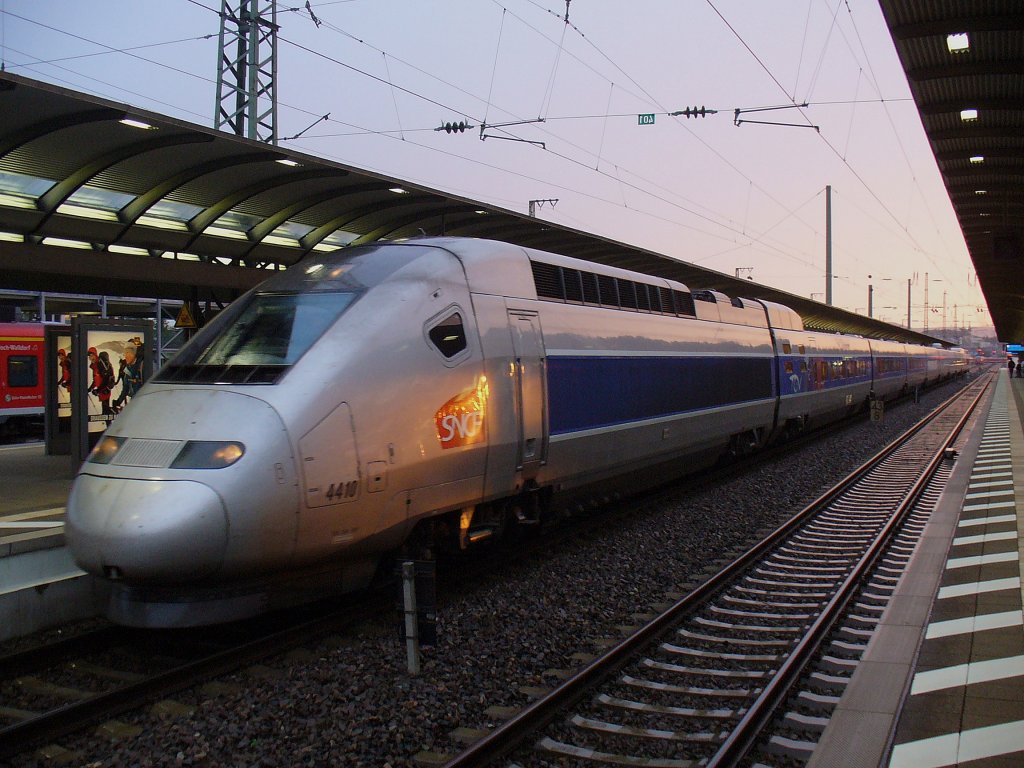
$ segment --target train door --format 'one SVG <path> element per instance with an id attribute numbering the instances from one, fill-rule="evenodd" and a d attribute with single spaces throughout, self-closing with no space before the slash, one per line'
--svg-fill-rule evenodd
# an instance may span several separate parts
<path id="1" fill-rule="evenodd" d="M 299 552 L 324 551 L 351 543 L 375 532 L 375 523 L 351 512 L 342 512 L 341 506 L 357 501 L 363 494 L 352 414 L 348 403 L 343 402 L 299 440 L 299 463 L 305 501 L 301 508 L 298 530 L 298 548 Z"/>
<path id="2" fill-rule="evenodd" d="M 518 436 L 517 469 L 522 471 L 524 480 L 535 476 L 546 457 L 546 424 L 545 359 L 538 313 L 517 310 L 509 312 L 509 325 L 512 336 L 514 357 L 514 390 Z"/>

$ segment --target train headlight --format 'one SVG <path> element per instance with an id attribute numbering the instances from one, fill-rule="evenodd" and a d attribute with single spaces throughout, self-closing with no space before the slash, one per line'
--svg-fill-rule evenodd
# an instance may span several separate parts
<path id="1" fill-rule="evenodd" d="M 88 462 L 103 464 L 108 464 L 112 460 L 127 439 L 123 437 L 104 436 L 95 446 L 87 457 Z"/>
<path id="2" fill-rule="evenodd" d="M 171 468 L 180 469 L 217 469 L 227 467 L 238 461 L 244 454 L 245 448 L 242 443 L 230 441 L 188 441 L 171 464 Z"/>

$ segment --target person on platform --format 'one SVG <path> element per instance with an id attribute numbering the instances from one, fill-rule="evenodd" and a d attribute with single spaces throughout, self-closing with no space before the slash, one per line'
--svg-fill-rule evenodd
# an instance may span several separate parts
<path id="1" fill-rule="evenodd" d="M 89 392 L 97 397 L 100 402 L 102 414 L 112 416 L 114 413 L 110 405 L 111 391 L 115 381 L 113 367 L 109 359 L 109 353 L 105 350 L 98 353 L 94 347 L 90 347 L 88 353 L 93 379 Z"/>
<path id="2" fill-rule="evenodd" d="M 119 376 L 118 380 L 121 384 L 121 390 L 119 395 L 112 405 L 113 413 L 119 413 L 127 401 L 134 397 L 142 383 L 142 362 L 138 353 L 138 348 L 134 343 L 130 343 L 125 347 L 124 355 L 119 364 Z"/>
<path id="3" fill-rule="evenodd" d="M 66 392 L 70 393 L 71 383 L 71 363 L 65 350 L 62 348 L 58 350 L 58 369 L 59 374 L 58 381 L 58 387 L 63 388 Z"/>

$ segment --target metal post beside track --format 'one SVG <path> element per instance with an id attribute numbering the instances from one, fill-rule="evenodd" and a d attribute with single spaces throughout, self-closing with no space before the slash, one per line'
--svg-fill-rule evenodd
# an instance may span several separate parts
<path id="1" fill-rule="evenodd" d="M 416 564 L 411 561 L 404 561 L 402 567 L 404 626 L 405 630 L 408 672 L 412 675 L 418 675 L 420 671 L 420 652 L 415 582 Z"/>

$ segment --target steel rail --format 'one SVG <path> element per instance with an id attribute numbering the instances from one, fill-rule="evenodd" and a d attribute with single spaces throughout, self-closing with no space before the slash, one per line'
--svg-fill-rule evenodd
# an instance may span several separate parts
<path id="1" fill-rule="evenodd" d="M 201 680 L 230 672 L 244 665 L 331 632 L 344 629 L 379 612 L 379 597 L 374 597 L 326 615 L 302 622 L 268 634 L 251 641 L 233 645 L 203 658 L 188 662 L 152 676 L 43 713 L 0 729 L 0 759 L 22 753 L 32 744 L 66 735 L 94 722 L 140 706 L 151 700 L 186 688 Z M 62 649 L 74 648 L 73 638 L 60 643 Z"/>
<path id="2" fill-rule="evenodd" d="M 958 437 L 987 391 L 990 383 L 986 383 L 963 413 L 882 530 L 796 645 L 717 751 L 705 764 L 705 768 L 717 768 L 734 765 L 747 754 L 761 734 L 775 711 L 783 702 L 829 633 L 845 613 L 845 609 L 874 565 L 883 554 L 891 539 L 920 498 L 946 456 L 946 451 Z"/>
<path id="3" fill-rule="evenodd" d="M 762 540 L 680 599 L 658 617 L 596 658 L 547 694 L 529 704 L 514 716 L 446 762 L 443 768 L 474 768 L 487 765 L 520 746 L 525 739 L 548 724 L 563 710 L 571 706 L 596 685 L 609 677 L 632 659 L 640 648 L 645 647 L 723 590 L 740 573 L 815 515 L 820 508 L 829 504 L 857 483 L 888 456 L 894 453 L 915 437 L 959 399 L 969 396 L 962 390 L 936 407 L 931 413 L 858 467 L 831 489 L 826 491 Z M 988 389 L 992 375 L 981 384 L 968 413 L 974 408 Z M 767 706 L 767 701 L 757 709 L 760 714 Z M 958 423 L 958 432 L 966 419 L 966 415 Z M 937 454 L 940 460 L 945 450 Z M 730 754 L 734 748 L 730 741 Z"/>

